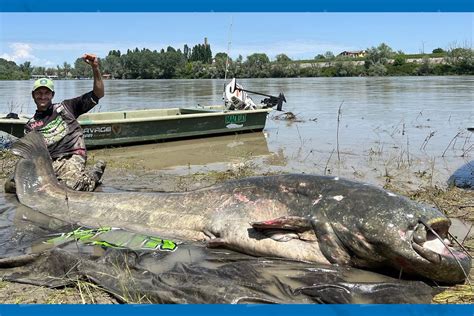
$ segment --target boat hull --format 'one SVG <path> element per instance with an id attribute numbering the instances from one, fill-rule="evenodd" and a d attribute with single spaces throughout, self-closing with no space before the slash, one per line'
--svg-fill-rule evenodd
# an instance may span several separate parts
<path id="1" fill-rule="evenodd" d="M 264 109 L 240 111 L 226 111 L 222 106 L 208 106 L 200 108 L 174 108 L 150 110 L 122 111 L 110 112 L 88 113 L 77 118 L 83 129 L 86 144 L 89 148 L 94 147 L 119 146 L 150 142 L 196 137 L 206 137 L 225 134 L 262 131 L 265 126 L 267 116 L 271 109 Z M 23 137 L 23 128 L 28 118 L 20 118 L 18 119 L 0 119 L 0 130 L 17 137 Z"/>

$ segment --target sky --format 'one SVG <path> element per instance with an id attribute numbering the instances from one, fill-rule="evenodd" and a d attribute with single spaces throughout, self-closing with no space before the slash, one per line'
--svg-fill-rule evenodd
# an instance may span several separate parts
<path id="1" fill-rule="evenodd" d="M 361 50 L 385 43 L 394 50 L 409 53 L 432 52 L 434 48 L 473 47 L 474 13 L 418 13 L 326 13 L 322 12 L 308 13 L 167 13 L 163 12 L 133 13 L 94 12 L 90 13 L 72 12 L 65 13 L 17 12 L 12 13 L 0 12 L 0 57 L 20 64 L 29 60 L 33 66 L 54 67 L 65 62 L 71 64 L 85 53 L 93 53 L 103 58 L 112 50 L 126 51 L 133 48 L 165 49 L 169 46 L 182 49 L 186 43 L 190 48 L 207 38 L 213 54 L 224 52 L 235 58 L 241 55 L 245 57 L 254 53 L 266 53 L 271 60 L 278 54 L 285 54 L 293 59 L 311 59 L 330 50 L 336 55 L 343 51 Z"/>

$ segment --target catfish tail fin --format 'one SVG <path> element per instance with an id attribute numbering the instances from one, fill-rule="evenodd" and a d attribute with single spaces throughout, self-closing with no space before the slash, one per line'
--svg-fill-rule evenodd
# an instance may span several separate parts
<path id="1" fill-rule="evenodd" d="M 33 203 L 40 193 L 46 187 L 52 188 L 61 186 L 58 181 L 55 174 L 50 156 L 43 137 L 41 133 L 34 131 L 29 133 L 12 145 L 12 152 L 16 155 L 21 157 L 15 168 L 15 176 L 16 192 L 17 196 L 22 203 L 30 206 L 29 203 L 23 203 L 29 200 Z"/>
<path id="2" fill-rule="evenodd" d="M 44 156 L 42 157 L 48 156 L 49 158 L 49 153 L 42 135 L 40 132 L 32 131 L 19 140 L 13 144 L 12 148 L 12 152 L 16 155 L 21 157 L 25 159 L 34 159 L 39 156 Z"/>

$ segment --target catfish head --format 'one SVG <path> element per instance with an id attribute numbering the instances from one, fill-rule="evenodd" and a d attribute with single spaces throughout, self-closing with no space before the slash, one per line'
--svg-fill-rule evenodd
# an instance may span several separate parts
<path id="1" fill-rule="evenodd" d="M 464 281 L 468 276 L 471 265 L 471 258 L 467 253 L 457 250 L 448 238 L 448 231 L 451 224 L 450 220 L 442 213 L 438 209 L 414 202 L 406 198 L 378 188 L 361 184 L 357 185 L 347 180 L 346 187 L 340 185 L 339 192 L 332 192 L 327 196 L 320 199 L 319 203 L 315 205 L 311 222 L 319 242 L 321 251 L 330 262 L 368 268 L 377 268 L 383 266 L 391 266 L 402 274 L 418 275 L 438 282 L 449 283 L 458 283 Z"/>

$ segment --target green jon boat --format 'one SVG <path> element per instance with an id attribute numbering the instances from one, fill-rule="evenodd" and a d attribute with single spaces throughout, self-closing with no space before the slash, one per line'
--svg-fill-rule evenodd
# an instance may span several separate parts
<path id="1" fill-rule="evenodd" d="M 222 106 L 207 106 L 192 108 L 174 108 L 110 112 L 88 113 L 81 115 L 78 119 L 83 129 L 87 147 L 119 146 L 164 140 L 195 137 L 205 137 L 225 134 L 262 131 L 265 126 L 267 115 L 273 109 L 269 108 L 248 110 L 229 110 Z M 0 130 L 16 137 L 22 137 L 24 125 L 28 121 L 28 117 L 8 118 L 4 115 L 0 115 Z"/>

